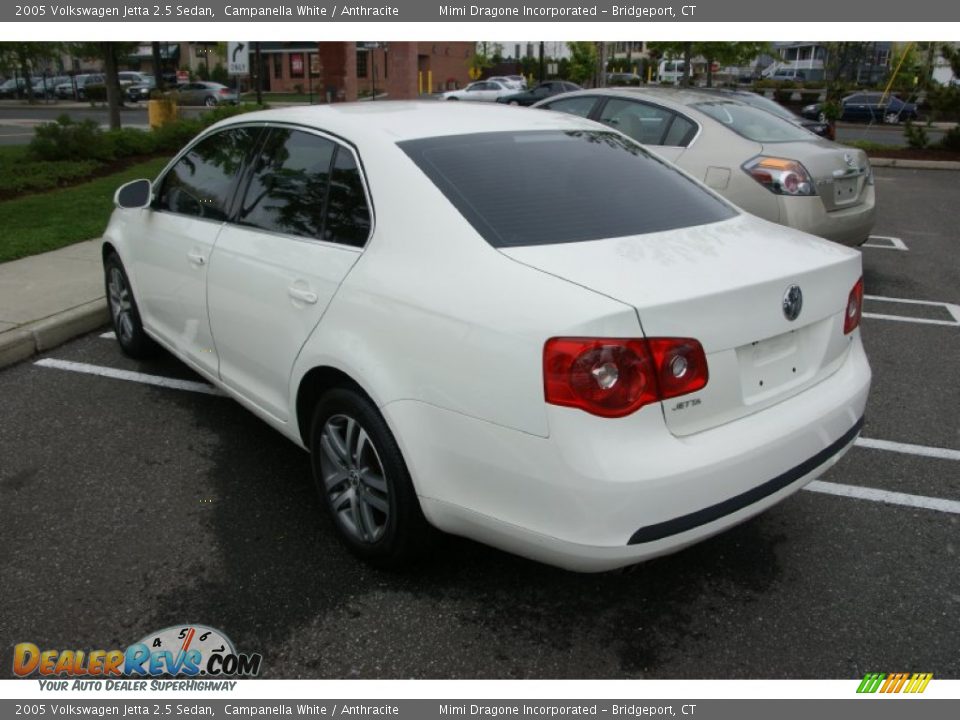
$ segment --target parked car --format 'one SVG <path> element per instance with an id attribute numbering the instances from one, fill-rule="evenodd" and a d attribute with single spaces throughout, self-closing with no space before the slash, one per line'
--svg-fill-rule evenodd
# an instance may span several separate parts
<path id="1" fill-rule="evenodd" d="M 808 119 L 796 114 L 776 101 L 754 92 L 742 90 L 722 89 L 701 89 L 705 92 L 713 92 L 719 95 L 741 101 L 772 113 L 802 127 L 815 134 L 832 140 L 833 130 L 828 122 L 814 119 Z"/>
<path id="2" fill-rule="evenodd" d="M 230 88 L 219 83 L 204 81 L 196 81 L 177 86 L 178 104 L 183 105 L 212 107 L 222 104 L 237 104 L 239 98 L 235 88 Z"/>
<path id="3" fill-rule="evenodd" d="M 130 85 L 146 83 L 151 82 L 155 82 L 155 77 L 151 74 L 134 71 L 120 71 L 118 74 L 118 79 L 121 87 L 125 88 Z"/>
<path id="4" fill-rule="evenodd" d="M 642 79 L 638 74 L 631 72 L 611 72 L 606 74 L 606 84 L 609 86 L 640 86 L 642 83 Z"/>
<path id="5" fill-rule="evenodd" d="M 620 133 L 571 115 L 444 103 L 393 102 L 289 108 L 257 112 L 221 121 L 190 142 L 153 181 L 139 180 L 120 187 L 103 246 L 106 290 L 117 341 L 126 353 L 140 358 L 157 342 L 310 454 L 316 488 L 342 542 L 357 555 L 380 565 L 402 565 L 428 547 L 432 527 L 576 571 L 606 570 L 679 549 L 735 525 L 784 499 L 835 462 L 859 434 L 871 376 L 859 333 L 863 285 L 860 253 L 748 215 Z"/>
<path id="6" fill-rule="evenodd" d="M 25 94 L 26 81 L 21 77 L 8 79 L 0 85 L 0 98 L 8 98 L 23 97 Z"/>
<path id="7" fill-rule="evenodd" d="M 529 106 L 554 95 L 581 89 L 579 85 L 571 82 L 559 80 L 551 80 L 540 83 L 530 90 L 506 95 L 497 98 L 495 102 L 512 105 Z"/>
<path id="8" fill-rule="evenodd" d="M 494 76 L 486 79 L 486 80 L 496 82 L 518 91 L 524 89 L 526 85 L 525 81 L 517 76 Z"/>
<path id="9" fill-rule="evenodd" d="M 918 116 L 916 103 L 906 103 L 898 97 L 878 92 L 866 92 L 852 94 L 842 99 L 840 120 L 851 122 L 870 122 L 894 124 L 916 120 Z M 801 113 L 803 117 L 826 122 L 823 102 L 803 106 Z"/>
<path id="10" fill-rule="evenodd" d="M 441 94 L 440 100 L 457 101 L 496 102 L 500 97 L 517 93 L 516 89 L 496 81 L 487 80 L 470 83 L 464 89 L 449 91 Z"/>
<path id="11" fill-rule="evenodd" d="M 862 245 L 873 227 L 875 208 L 875 186 L 870 164 L 864 151 L 837 145 L 766 111 L 731 98 L 718 98 L 715 94 L 693 89 L 652 88 L 640 89 L 587 90 L 552 98 L 533 106 L 576 114 L 616 128 L 684 169 L 745 210 L 766 219 L 848 245 Z"/>
<path id="12" fill-rule="evenodd" d="M 40 76 L 32 78 L 33 82 L 32 92 L 34 97 L 39 98 L 52 98 L 56 96 L 56 87 L 66 82 L 70 82 L 70 76 Z"/>
<path id="13" fill-rule="evenodd" d="M 156 78 L 151 76 L 147 81 L 127 86 L 126 91 L 126 95 L 129 100 L 133 102 L 138 102 L 142 100 L 149 100 L 150 94 L 157 87 Z"/>
<path id="14" fill-rule="evenodd" d="M 666 59 L 659 62 L 658 67 L 657 80 L 662 83 L 667 83 L 678 84 L 683 77 L 685 69 L 685 62 L 681 60 L 676 60 Z"/>
<path id="15" fill-rule="evenodd" d="M 789 67 L 779 67 L 770 72 L 764 72 L 763 76 L 769 79 L 782 82 L 787 81 L 793 82 L 806 80 L 808 74 L 806 70 Z"/>
<path id="16" fill-rule="evenodd" d="M 87 84 L 101 84 L 105 81 L 103 75 L 98 73 L 86 73 L 77 75 L 65 82 L 58 84 L 55 88 L 55 93 L 58 98 L 63 99 L 73 99 L 84 100 L 85 96 L 84 89 Z"/>

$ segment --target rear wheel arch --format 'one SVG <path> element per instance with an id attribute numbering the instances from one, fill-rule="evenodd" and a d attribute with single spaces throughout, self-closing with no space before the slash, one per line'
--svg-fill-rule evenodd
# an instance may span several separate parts
<path id="1" fill-rule="evenodd" d="M 354 390 L 368 399 L 376 406 L 377 404 L 369 393 L 353 378 L 348 373 L 331 366 L 319 366 L 311 369 L 301 378 L 297 392 L 295 408 L 299 434 L 301 441 L 305 447 L 309 447 L 311 431 L 311 425 L 314 409 L 321 396 L 329 390 L 336 388 L 344 388 Z"/>

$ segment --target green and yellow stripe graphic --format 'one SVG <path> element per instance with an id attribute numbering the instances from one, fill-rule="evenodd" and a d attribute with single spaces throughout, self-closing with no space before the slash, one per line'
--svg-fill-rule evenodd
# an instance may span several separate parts
<path id="1" fill-rule="evenodd" d="M 909 693 L 914 694 L 923 693 L 933 676 L 932 673 L 894 673 L 890 674 L 880 673 L 867 673 L 855 692 L 860 693 Z"/>

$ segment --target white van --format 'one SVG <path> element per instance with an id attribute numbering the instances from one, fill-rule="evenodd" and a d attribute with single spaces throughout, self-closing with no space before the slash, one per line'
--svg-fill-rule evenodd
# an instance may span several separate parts
<path id="1" fill-rule="evenodd" d="M 668 83 L 679 84 L 684 75 L 685 63 L 683 60 L 676 60 L 667 59 L 659 61 L 657 79 L 660 83 Z"/>

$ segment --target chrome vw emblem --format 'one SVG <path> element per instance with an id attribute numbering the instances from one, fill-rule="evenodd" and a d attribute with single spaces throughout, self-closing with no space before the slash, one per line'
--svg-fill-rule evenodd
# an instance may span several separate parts
<path id="1" fill-rule="evenodd" d="M 856 160 L 854 156 L 848 152 L 844 152 L 843 158 L 846 164 L 850 168 L 855 168 L 856 164 Z"/>
<path id="2" fill-rule="evenodd" d="M 803 295 L 799 286 L 795 285 L 790 285 L 786 291 L 783 298 L 782 305 L 783 314 L 788 321 L 792 321 L 796 320 L 801 311 L 803 303 Z"/>

